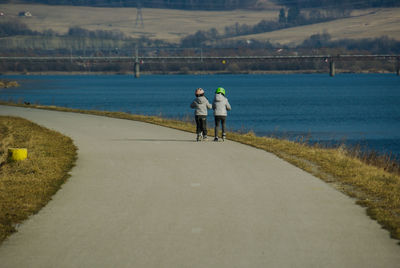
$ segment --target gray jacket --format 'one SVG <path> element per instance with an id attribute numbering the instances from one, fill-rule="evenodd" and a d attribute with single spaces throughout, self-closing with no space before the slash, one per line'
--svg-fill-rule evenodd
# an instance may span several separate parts
<path id="1" fill-rule="evenodd" d="M 215 97 L 213 103 L 214 116 L 227 116 L 227 111 L 231 110 L 231 107 L 229 103 L 227 98 L 224 95 L 220 94 L 215 94 Z"/>
<path id="2" fill-rule="evenodd" d="M 211 105 L 205 96 L 199 96 L 201 97 L 197 97 L 191 104 L 190 107 L 194 109 L 195 109 L 195 115 L 202 115 L 207 116 L 208 112 L 207 113 L 207 109 L 211 109 L 212 107 Z"/>

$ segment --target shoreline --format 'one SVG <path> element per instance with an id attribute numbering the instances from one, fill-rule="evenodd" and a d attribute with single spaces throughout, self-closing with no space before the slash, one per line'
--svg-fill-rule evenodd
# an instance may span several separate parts
<path id="1" fill-rule="evenodd" d="M 18 82 L 16 81 L 12 81 L 0 79 L 0 89 L 5 88 L 19 87 L 20 86 Z"/>
<path id="2" fill-rule="evenodd" d="M 206 71 L 175 72 L 153 72 L 141 71 L 139 75 L 205 75 L 244 75 L 242 74 L 257 75 L 282 74 L 284 75 L 291 74 L 324 74 L 329 75 L 329 71 L 307 70 L 288 70 L 284 71 L 276 70 L 272 70 L 270 71 L 244 71 L 240 72 L 218 71 L 214 71 L 210 72 Z M 68 72 L 62 72 L 53 71 L 49 72 L 6 72 L 0 73 L 0 77 L 2 76 L 19 75 L 59 75 L 66 75 L 64 76 L 73 75 L 132 75 L 133 77 L 134 73 L 132 72 Z M 356 72 L 349 70 L 344 70 L 336 69 L 336 75 L 343 74 L 396 74 L 395 72 L 391 72 L 383 70 L 379 71 L 367 71 Z"/>

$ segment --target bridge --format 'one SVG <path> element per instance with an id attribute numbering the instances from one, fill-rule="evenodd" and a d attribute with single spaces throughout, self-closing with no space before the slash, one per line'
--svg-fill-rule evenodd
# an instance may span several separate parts
<path id="1" fill-rule="evenodd" d="M 0 62 L 64 62 L 68 61 L 73 62 L 79 61 L 96 63 L 94 62 L 131 62 L 134 66 L 134 73 L 136 78 L 140 78 L 140 65 L 144 63 L 150 64 L 169 63 L 193 63 L 216 62 L 220 62 L 223 64 L 230 62 L 267 61 L 274 61 L 278 60 L 283 61 L 291 61 L 320 60 L 329 63 L 329 74 L 333 77 L 336 73 L 335 63 L 339 61 L 360 61 L 381 60 L 394 62 L 395 66 L 396 74 L 400 76 L 400 55 L 313 55 L 291 56 L 290 55 L 274 56 L 211 56 L 139 56 L 137 52 L 135 56 L 30 56 L 8 56 L 0 57 Z"/>

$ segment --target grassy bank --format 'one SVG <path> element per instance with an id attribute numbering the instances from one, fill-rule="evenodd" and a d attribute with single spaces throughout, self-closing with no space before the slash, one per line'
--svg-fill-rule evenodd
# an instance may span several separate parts
<path id="1" fill-rule="evenodd" d="M 270 137 L 258 137 L 252 133 L 242 134 L 232 132 L 227 134 L 228 139 L 258 148 L 272 153 L 325 181 L 346 194 L 356 199 L 358 204 L 367 208 L 368 215 L 379 222 L 384 228 L 388 230 L 393 238 L 400 239 L 400 174 L 398 166 L 390 161 L 373 161 L 359 157 L 352 151 L 348 150 L 343 146 L 336 148 L 323 148 L 319 145 L 311 146 L 304 142 L 296 142 Z M 195 126 L 191 123 L 152 116 L 133 115 L 121 112 L 91 111 L 50 106 L 32 106 L 28 107 L 53 110 L 83 113 L 145 122 L 191 132 L 195 132 Z"/>
<path id="2" fill-rule="evenodd" d="M 48 203 L 54 193 L 55 194 L 68 177 L 68 173 L 74 164 L 76 157 L 76 149 L 71 139 L 60 134 L 37 125 L 31 122 L 21 118 L 0 116 L 0 231 L 0 243 L 10 234 L 16 231 L 16 226 L 31 215 L 36 213 L 44 206 Z M 14 162 L 7 161 L 7 149 L 13 147 L 28 148 L 28 158 L 22 161 Z"/>
<path id="3" fill-rule="evenodd" d="M 0 88 L 4 88 L 17 87 L 19 86 L 18 82 L 14 81 L 12 81 L 4 80 L 0 79 Z"/>

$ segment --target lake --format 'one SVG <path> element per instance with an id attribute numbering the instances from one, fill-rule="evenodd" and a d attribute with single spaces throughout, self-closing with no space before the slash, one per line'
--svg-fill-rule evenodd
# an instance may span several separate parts
<path id="1" fill-rule="evenodd" d="M 225 88 L 232 110 L 229 114 L 227 124 L 229 129 L 242 132 L 253 131 L 258 135 L 276 135 L 294 139 L 306 135 L 311 141 L 332 142 L 345 142 L 349 144 L 360 144 L 374 150 L 387 153 L 392 152 L 400 157 L 400 77 L 393 74 L 339 74 L 332 78 L 325 74 L 270 74 L 268 75 L 144 75 L 137 79 L 128 75 L 26 75 L 0 76 L 3 79 L 17 80 L 21 84 L 20 88 L 0 89 L 0 100 L 24 101 L 46 105 L 54 105 L 72 108 L 130 112 L 131 113 L 149 115 L 159 115 L 170 118 L 193 118 L 193 111 L 189 106 L 194 98 L 194 90 L 198 87 L 204 88 L 208 99 L 212 101 L 215 89 L 220 86 Z M 209 113 L 208 125 L 213 126 L 212 112 Z"/>

